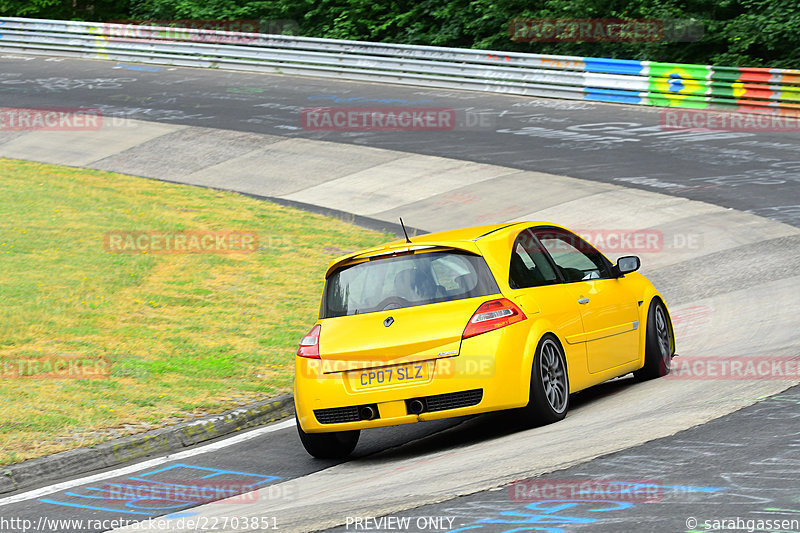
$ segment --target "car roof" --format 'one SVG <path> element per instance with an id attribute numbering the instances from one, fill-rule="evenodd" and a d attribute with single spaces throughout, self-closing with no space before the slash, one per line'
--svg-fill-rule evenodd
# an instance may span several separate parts
<path id="1" fill-rule="evenodd" d="M 547 226 L 562 227 L 553 223 L 541 221 L 522 221 L 488 225 L 475 226 L 442 231 L 410 237 L 411 244 L 403 239 L 394 241 L 374 247 L 354 252 L 331 261 L 325 275 L 326 279 L 337 268 L 342 265 L 380 255 L 391 255 L 392 253 L 420 249 L 433 248 L 452 248 L 463 249 L 477 253 L 476 241 L 490 235 L 501 238 L 509 233 L 516 233 L 524 228 L 538 226 Z"/>

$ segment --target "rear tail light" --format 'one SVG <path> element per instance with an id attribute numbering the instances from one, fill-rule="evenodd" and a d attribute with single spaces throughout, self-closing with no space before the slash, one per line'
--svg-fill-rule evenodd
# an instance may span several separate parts
<path id="1" fill-rule="evenodd" d="M 471 318 L 463 333 L 462 338 L 464 339 L 504 327 L 523 320 L 527 318 L 520 308 L 511 301 L 505 298 L 484 302 L 476 311 Z"/>
<path id="2" fill-rule="evenodd" d="M 321 327 L 318 323 L 300 340 L 299 347 L 296 355 L 302 357 L 319 359 L 319 338 Z"/>

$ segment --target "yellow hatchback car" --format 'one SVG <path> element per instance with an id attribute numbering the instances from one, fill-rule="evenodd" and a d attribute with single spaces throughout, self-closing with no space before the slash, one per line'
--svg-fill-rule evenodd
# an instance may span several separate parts
<path id="1" fill-rule="evenodd" d="M 328 268 L 318 321 L 301 341 L 296 357 L 295 402 L 299 435 L 306 450 L 317 458 L 341 458 L 354 451 L 361 429 L 395 425 L 516 408 L 530 423 L 550 423 L 564 418 L 569 404 L 569 394 L 631 372 L 641 380 L 667 375 L 675 349 L 674 334 L 669 313 L 661 295 L 638 270 L 641 261 L 635 256 L 622 257 L 614 264 L 581 237 L 563 227 L 543 222 L 521 222 L 468 228 L 429 234 L 354 253 L 333 261 Z"/>

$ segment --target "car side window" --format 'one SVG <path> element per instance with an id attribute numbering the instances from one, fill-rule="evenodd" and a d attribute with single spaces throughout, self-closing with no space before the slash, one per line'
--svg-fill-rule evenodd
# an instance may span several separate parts
<path id="1" fill-rule="evenodd" d="M 512 248 L 509 278 L 510 287 L 515 289 L 532 287 L 550 284 L 558 281 L 558 276 L 542 248 L 539 244 L 531 230 L 525 230 L 517 237 Z"/>
<path id="2" fill-rule="evenodd" d="M 607 262 L 600 253 L 585 241 L 576 235 L 568 232 L 555 230 L 546 230 L 536 234 L 543 246 L 559 269 L 566 282 L 606 278 L 611 276 L 610 270 Z"/>

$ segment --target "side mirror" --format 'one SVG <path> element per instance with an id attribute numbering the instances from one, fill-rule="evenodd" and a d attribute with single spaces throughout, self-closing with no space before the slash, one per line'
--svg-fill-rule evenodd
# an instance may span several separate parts
<path id="1" fill-rule="evenodd" d="M 641 265 L 640 259 L 636 256 L 625 256 L 619 258 L 614 268 L 614 273 L 617 278 L 625 274 L 633 272 L 639 269 Z"/>

